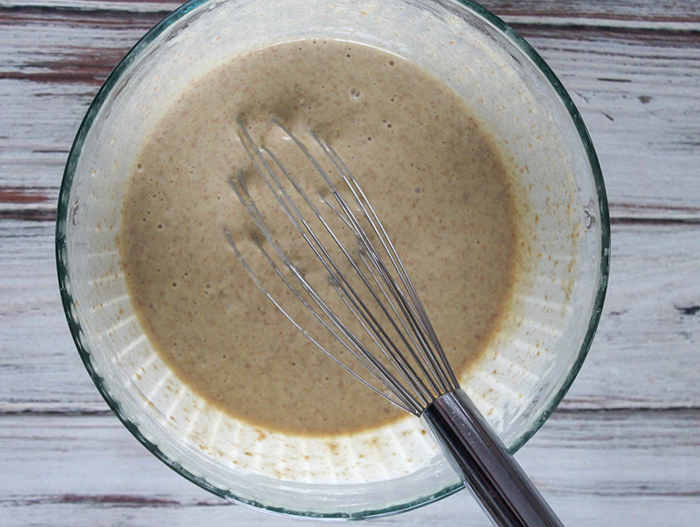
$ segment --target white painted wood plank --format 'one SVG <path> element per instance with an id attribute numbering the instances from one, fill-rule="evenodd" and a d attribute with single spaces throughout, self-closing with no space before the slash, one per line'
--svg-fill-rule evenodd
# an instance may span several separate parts
<path id="1" fill-rule="evenodd" d="M 70 497 L 66 503 L 43 502 L 9 511 L 0 510 L 0 519 L 5 527 L 152 527 L 156 526 L 181 527 L 225 526 L 286 527 L 319 527 L 320 522 L 274 517 L 233 505 L 192 501 L 171 505 L 167 503 L 138 507 L 129 502 L 95 502 L 88 500 L 72 503 Z M 637 527 L 696 527 L 699 511 L 694 498 L 672 497 L 649 497 L 642 500 L 602 496 L 572 498 L 554 498 L 549 501 L 567 524 L 573 526 L 610 527 L 632 526 Z M 488 527 L 492 526 L 467 493 L 461 493 L 427 507 L 391 517 L 374 520 L 366 524 L 374 527 L 412 526 L 429 527 Z M 122 496 L 114 496 L 114 500 L 121 500 Z M 6 519 L 2 515 L 12 513 Z"/>
<path id="2" fill-rule="evenodd" d="M 624 21 L 646 21 L 659 25 L 664 23 L 677 21 L 690 22 L 700 20 L 700 3 L 696 0 L 569 0 L 565 2 L 558 0 L 523 0 L 516 2 L 509 0 L 484 0 L 481 4 L 500 16 L 511 19 L 531 18 L 541 21 L 548 21 L 554 18 L 565 19 L 589 19 L 598 25 L 603 25 L 607 22 Z M 0 8 L 50 8 L 73 9 L 82 11 L 102 10 L 141 12 L 157 12 L 174 9 L 182 3 L 169 0 L 0 0 Z"/>
<path id="3" fill-rule="evenodd" d="M 613 225 L 613 259 L 609 293 L 601 325 L 590 355 L 563 406 L 567 408 L 631 408 L 700 407 L 700 362 L 698 358 L 698 340 L 700 333 L 700 294 L 700 226 L 691 224 L 649 224 Z M 53 253 L 53 224 L 49 222 L 6 221 L 0 223 L 0 410 L 23 411 L 102 410 L 106 408 L 84 369 L 70 337 L 59 300 Z"/>
<path id="4" fill-rule="evenodd" d="M 160 13 L 172 11 L 184 3 L 170 0 L 152 0 L 148 1 L 136 0 L 22 0 L 18 1 L 8 0 L 0 0 L 0 8 L 12 9 L 25 8 L 45 9 L 49 8 L 67 10 L 76 10 L 84 12 L 91 11 L 123 11 L 137 13 L 145 13 L 156 12 Z"/>
<path id="5" fill-rule="evenodd" d="M 700 217 L 700 176 L 698 169 L 700 150 L 700 47 L 695 43 L 693 48 L 674 44 L 671 37 L 649 35 L 643 42 L 622 36 L 610 38 L 605 34 L 586 35 L 584 31 L 576 32 L 570 40 L 551 37 L 524 30 L 526 36 L 547 61 L 563 82 L 578 107 L 591 134 L 603 168 L 613 217 L 672 217 L 682 219 Z"/>
<path id="6" fill-rule="evenodd" d="M 500 16 L 509 23 L 540 25 L 571 25 L 603 27 L 636 28 L 692 28 L 700 21 L 700 3 L 695 0 L 666 0 L 662 1 L 636 0 L 595 0 L 591 1 L 571 0 L 523 0 L 516 2 L 508 0 L 486 0 L 481 4 Z"/>
<path id="7" fill-rule="evenodd" d="M 0 524 L 6 527 L 33 525 L 70 526 L 129 525 L 133 527 L 159 525 L 313 525 L 265 516 L 235 505 L 231 506 L 182 479 L 142 448 L 112 416 L 1 416 L 0 421 L 0 473 L 12 476 L 0 478 Z M 567 525 L 621 526 L 691 525 L 700 515 L 700 437 L 700 414 L 696 411 L 671 412 L 608 412 L 558 413 L 517 456 Z M 406 525 L 489 525 L 476 504 L 466 492 L 407 514 L 371 522 L 377 526 Z"/>
<path id="8" fill-rule="evenodd" d="M 505 2 L 493 5 L 511 13 L 516 26 L 546 58 L 572 94 L 583 115 L 598 150 L 606 178 L 614 217 L 700 219 L 700 105 L 696 96 L 700 91 L 700 49 L 697 31 L 651 31 L 542 25 L 525 18 L 525 8 L 509 7 Z M 24 12 L 21 8 L 0 19 L 0 187 L 33 186 L 45 190 L 46 201 L 43 205 L 0 203 L 0 209 L 13 214 L 18 210 L 50 210 L 55 198 L 65 156 L 87 105 L 110 69 L 143 32 L 160 18 L 163 12 L 67 13 Z M 634 9 L 616 1 L 611 7 L 586 8 L 581 1 L 572 10 L 577 17 L 594 17 L 597 8 L 602 25 L 610 16 L 632 20 Z M 700 3 L 666 2 L 671 19 L 695 20 L 700 17 Z M 558 2 L 532 2 L 526 5 L 539 6 L 534 12 L 566 21 L 567 10 Z M 664 10 L 642 2 L 637 16 L 648 20 L 663 19 Z M 127 8 L 131 2 L 115 2 Z"/>
<path id="9" fill-rule="evenodd" d="M 600 327 L 590 353 L 564 404 L 568 408 L 596 408 L 599 404 L 608 408 L 635 406 L 654 408 L 665 407 L 698 407 L 700 391 L 700 313 L 696 306 L 700 306 L 700 230 L 697 225 L 633 224 L 613 225 L 611 274 L 608 293 Z"/>

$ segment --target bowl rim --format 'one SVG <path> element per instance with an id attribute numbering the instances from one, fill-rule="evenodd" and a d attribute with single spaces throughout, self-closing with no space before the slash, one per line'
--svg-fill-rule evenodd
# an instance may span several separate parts
<path id="1" fill-rule="evenodd" d="M 189 471 L 176 461 L 168 457 L 158 446 L 143 435 L 136 424 L 126 417 L 121 410 L 120 403 L 109 394 L 106 388 L 104 378 L 97 373 L 91 361 L 90 351 L 83 339 L 81 325 L 72 307 L 74 303 L 68 272 L 68 260 L 66 236 L 70 204 L 70 193 L 77 165 L 89 130 L 113 87 L 138 55 L 171 25 L 197 8 L 214 0 L 190 0 L 169 14 L 148 31 L 127 53 L 114 68 L 97 93 L 82 120 L 68 156 L 59 192 L 56 223 L 55 250 L 59 287 L 63 308 L 73 340 L 87 371 L 106 403 L 126 428 L 149 452 L 176 472 L 200 487 L 218 496 L 252 508 L 277 515 L 332 520 L 372 518 L 390 515 L 418 508 L 444 498 L 462 489 L 463 483 L 449 485 L 437 493 L 425 496 L 408 503 L 353 513 L 318 513 L 271 506 L 261 502 L 234 495 L 231 491 L 217 487 Z M 590 320 L 582 343 L 576 358 L 558 391 L 551 395 L 549 402 L 533 425 L 516 439 L 510 450 L 514 454 L 541 428 L 563 399 L 580 370 L 587 355 L 600 321 L 607 289 L 610 265 L 610 225 L 607 196 L 600 164 L 588 131 L 576 106 L 561 82 L 536 50 L 503 20 L 473 0 L 447 0 L 457 6 L 470 11 L 490 24 L 531 61 L 552 86 L 567 110 L 579 135 L 591 169 L 597 197 L 601 247 L 597 289 Z"/>

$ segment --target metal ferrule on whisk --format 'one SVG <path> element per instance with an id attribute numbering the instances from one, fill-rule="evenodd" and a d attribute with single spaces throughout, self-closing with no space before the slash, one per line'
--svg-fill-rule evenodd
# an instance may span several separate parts
<path id="1" fill-rule="evenodd" d="M 536 488 L 464 391 L 460 389 L 441 395 L 422 414 L 421 419 L 426 429 L 430 430 L 452 466 L 475 496 L 494 524 L 503 527 L 561 526 L 562 524 Z"/>

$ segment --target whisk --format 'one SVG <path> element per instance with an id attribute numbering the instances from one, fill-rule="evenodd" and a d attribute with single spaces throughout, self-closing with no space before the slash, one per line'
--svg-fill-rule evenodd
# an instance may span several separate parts
<path id="1" fill-rule="evenodd" d="M 381 221 L 358 182 L 332 147 L 310 130 L 308 135 L 324 155 L 319 160 L 304 143 L 275 117 L 271 124 L 286 135 L 305 157 L 325 189 L 315 202 L 299 181 L 267 147 L 256 144 L 240 117 L 237 121 L 239 138 L 255 168 L 293 228 L 318 260 L 331 291 L 335 291 L 347 316 L 342 316 L 329 305 L 330 299 L 314 285 L 287 251 L 253 198 L 243 174 L 229 180 L 230 185 L 262 236 L 253 236 L 253 243 L 277 279 L 281 280 L 312 319 L 355 359 L 349 364 L 347 354 L 334 352 L 307 327 L 294 319 L 279 297 L 274 297 L 228 230 L 225 235 L 232 249 L 254 283 L 307 338 L 340 366 L 368 387 L 400 408 L 420 418 L 426 428 L 430 430 L 456 472 L 472 491 L 495 525 L 506 527 L 561 526 L 561 522 L 460 386 L 413 284 Z M 369 381 L 358 371 L 358 367 L 371 374 Z M 332 172 L 339 181 L 337 185 L 331 178 Z"/>

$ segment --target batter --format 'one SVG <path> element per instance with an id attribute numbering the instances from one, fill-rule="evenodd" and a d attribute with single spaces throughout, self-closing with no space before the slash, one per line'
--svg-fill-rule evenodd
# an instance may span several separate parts
<path id="1" fill-rule="evenodd" d="M 143 146 L 133 170 L 123 208 L 119 247 L 132 303 L 149 339 L 168 366 L 199 395 L 234 417 L 263 428 L 301 435 L 341 435 L 383 425 L 405 415 L 348 375 L 305 339 L 256 288 L 230 249 L 223 234 L 226 228 L 245 251 L 256 234 L 253 224 L 226 181 L 242 173 L 262 212 L 274 214 L 279 208 L 273 195 L 265 191 L 236 135 L 236 118 L 242 118 L 257 143 L 268 145 L 303 179 L 303 160 L 269 118 L 272 114 L 302 136 L 309 127 L 335 147 L 361 184 L 384 223 L 411 276 L 455 372 L 464 372 L 485 349 L 498 327 L 513 287 L 516 268 L 515 214 L 508 170 L 490 136 L 479 126 L 467 104 L 438 79 L 403 58 L 357 43 L 318 39 L 280 44 L 238 57 L 204 77 L 173 101 Z M 292 315 L 305 321 L 302 307 L 287 303 Z M 270 286 L 272 293 L 285 299 L 284 285 Z"/>

